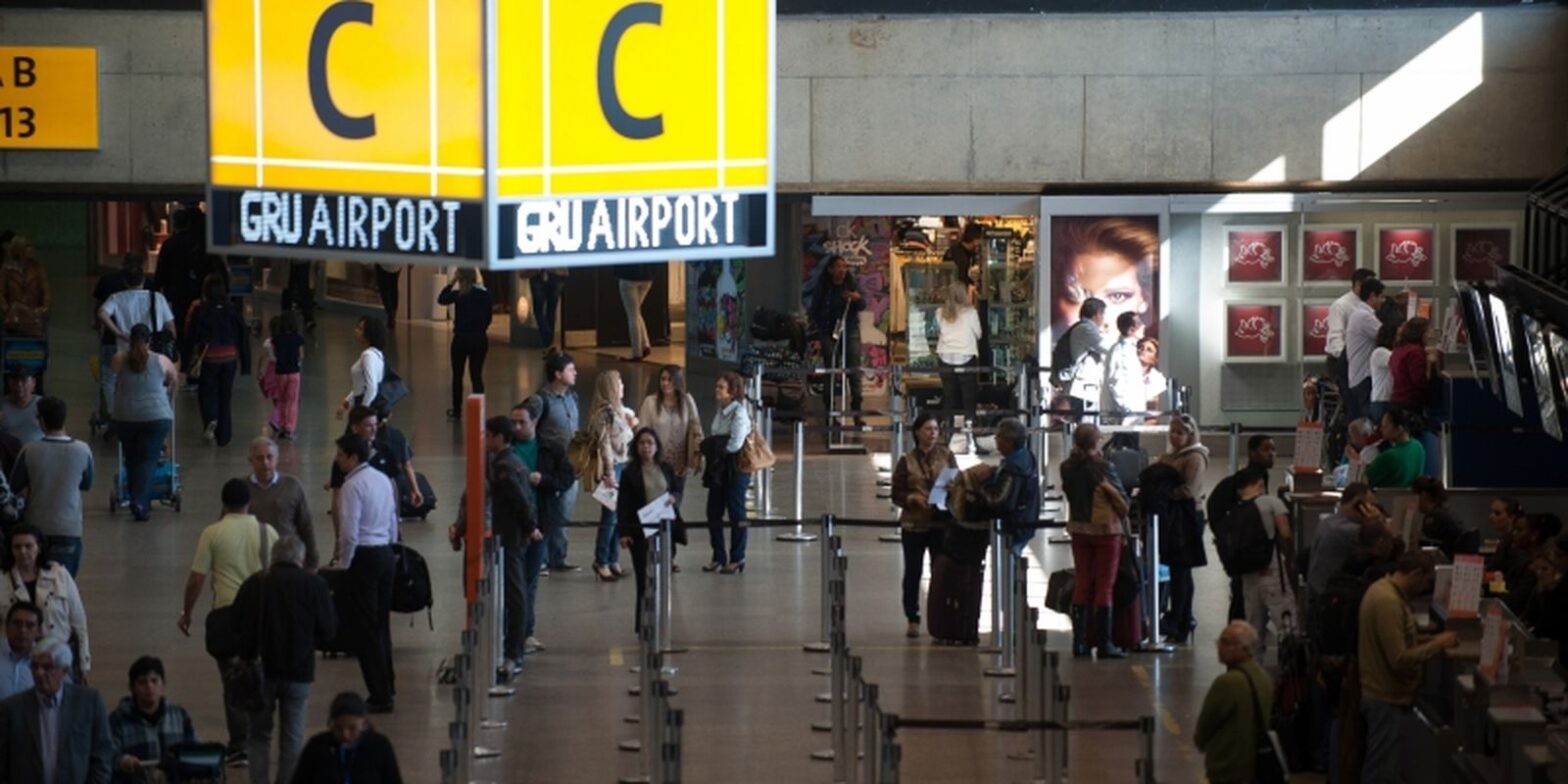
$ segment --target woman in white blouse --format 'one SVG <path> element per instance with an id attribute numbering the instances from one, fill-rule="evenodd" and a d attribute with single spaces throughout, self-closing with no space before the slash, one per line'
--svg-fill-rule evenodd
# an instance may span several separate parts
<path id="1" fill-rule="evenodd" d="M 91 662 L 85 611 L 77 585 L 65 567 L 46 559 L 40 549 L 44 538 L 38 528 L 23 523 L 12 529 L 8 538 L 14 564 L 0 582 L 0 616 L 6 615 L 13 604 L 23 601 L 32 602 L 43 611 L 40 642 L 54 641 L 70 645 L 74 636 L 75 642 L 73 648 L 81 673 L 90 672 Z"/>
<path id="2" fill-rule="evenodd" d="M 751 478 L 750 474 L 740 471 L 739 455 L 751 431 L 752 423 L 745 399 L 745 383 L 735 371 L 723 371 L 715 383 L 715 399 L 719 409 L 710 426 L 711 435 L 703 441 L 704 460 L 703 483 L 708 490 L 706 517 L 709 524 L 713 559 L 703 567 L 703 571 L 735 574 L 744 570 L 748 531 L 745 526 L 745 501 Z M 733 525 L 729 549 L 725 550 L 723 520 L 727 513 Z"/>
<path id="3" fill-rule="evenodd" d="M 703 429 L 695 400 L 686 390 L 683 370 L 677 365 L 668 365 L 661 368 L 654 384 L 639 406 L 638 417 L 641 424 L 654 430 L 662 447 L 662 459 L 672 467 L 678 477 L 700 468 L 700 444 L 703 437 Z"/>
<path id="4" fill-rule="evenodd" d="M 937 314 L 938 328 L 937 354 L 943 368 L 941 375 L 944 404 L 943 408 L 961 413 L 953 419 L 955 426 L 960 426 L 962 417 L 973 417 L 978 401 L 979 377 L 973 373 L 954 373 L 953 368 L 978 366 L 979 342 L 982 336 L 982 328 L 976 308 L 970 303 L 970 287 L 961 282 L 954 282 L 948 287 L 946 297 Z"/>
<path id="5" fill-rule="evenodd" d="M 388 331 L 385 322 L 377 317 L 361 317 L 355 325 L 355 336 L 363 349 L 350 369 L 351 391 L 341 402 L 337 415 L 340 420 L 356 405 L 369 405 L 376 397 L 385 373 L 385 362 L 384 351 L 388 341 Z"/>

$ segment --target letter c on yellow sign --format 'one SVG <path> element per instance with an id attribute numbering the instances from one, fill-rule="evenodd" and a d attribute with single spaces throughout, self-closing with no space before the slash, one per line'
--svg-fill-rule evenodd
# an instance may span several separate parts
<path id="1" fill-rule="evenodd" d="M 326 69 L 328 52 L 332 39 L 340 27 L 349 23 L 373 24 L 374 7 L 371 3 L 354 0 L 345 0 L 328 7 L 318 20 L 311 36 L 307 65 L 310 95 L 314 110 L 324 127 L 336 135 L 349 139 L 364 139 L 376 135 L 375 113 L 351 118 L 339 109 L 332 97 Z"/>
<path id="2" fill-rule="evenodd" d="M 661 25 L 662 19 L 662 4 L 650 2 L 637 2 L 624 7 L 612 17 L 605 30 L 599 51 L 597 74 L 598 92 L 602 112 L 613 130 L 627 138 L 637 140 L 649 139 L 662 135 L 664 130 L 662 114 L 646 117 L 636 117 L 627 112 L 619 97 L 616 84 L 615 59 L 621 40 L 631 27 L 641 24 Z"/>

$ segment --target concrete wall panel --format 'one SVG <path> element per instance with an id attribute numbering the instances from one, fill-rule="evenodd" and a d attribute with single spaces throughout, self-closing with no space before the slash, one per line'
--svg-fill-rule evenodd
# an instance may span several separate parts
<path id="1" fill-rule="evenodd" d="M 1360 96 L 1361 81 L 1357 75 L 1322 74 L 1318 75 L 1282 75 L 1226 76 L 1214 80 L 1214 180 L 1241 181 L 1252 179 L 1282 155 L 1284 159 L 1283 180 L 1318 180 L 1323 170 L 1322 138 L 1326 119 L 1353 105 Z"/>
<path id="2" fill-rule="evenodd" d="M 1025 181 L 1052 182 L 1075 182 L 1083 179 L 1083 106 L 1084 80 L 1080 77 L 1055 77 L 1051 78 L 991 78 L 979 82 L 973 94 L 973 125 L 975 156 L 973 175 L 974 181 L 1002 183 Z M 1031 131 L 1024 134 L 1016 132 L 1021 125 Z"/>
<path id="3" fill-rule="evenodd" d="M 1214 22 L 1214 72 L 1223 75 L 1276 75 L 1333 73 L 1336 69 L 1334 41 L 1337 17 L 1330 15 L 1251 15 L 1218 17 Z"/>
<path id="4" fill-rule="evenodd" d="M 1213 66 L 1214 18 L 1200 15 L 1165 15 L 1157 16 L 1061 16 L 1026 18 L 1010 17 L 974 19 L 976 74 L 1010 75 L 1183 75 L 1211 73 Z"/>
<path id="5" fill-rule="evenodd" d="M 811 178 L 812 155 L 811 135 L 812 131 L 811 98 L 812 81 L 808 79 L 780 78 L 777 82 L 777 170 L 776 177 L 779 182 L 808 182 Z"/>
<path id="6" fill-rule="evenodd" d="M 973 73 L 973 25 L 968 18 L 904 18 L 893 20 L 853 20 L 838 18 L 780 20 L 778 43 L 778 69 L 781 76 L 857 77 L 959 76 Z"/>
<path id="7" fill-rule="evenodd" d="M 205 80 L 199 75 L 151 75 L 132 75 L 136 99 L 129 108 L 131 182 L 202 182 L 206 177 L 207 141 L 203 122 L 203 132 L 187 140 L 192 149 L 174 146 L 170 140 L 179 138 L 190 117 L 202 117 L 206 111 Z"/>
<path id="8" fill-rule="evenodd" d="M 1145 77 L 1090 77 L 1085 82 L 1084 179 L 1091 182 L 1201 181 L 1212 178 L 1212 81 L 1205 77 Z"/>
<path id="9" fill-rule="evenodd" d="M 972 113 L 966 81 L 946 78 L 815 79 L 811 97 L 813 181 L 820 183 L 919 183 L 966 182 L 971 178 L 972 140 Z M 910 127 L 911 120 L 918 121 L 918 129 Z"/>

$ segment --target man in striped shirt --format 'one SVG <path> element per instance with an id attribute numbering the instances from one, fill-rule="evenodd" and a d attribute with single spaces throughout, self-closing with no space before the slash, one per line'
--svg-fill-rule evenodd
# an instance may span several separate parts
<path id="1" fill-rule="evenodd" d="M 389 477 L 369 465 L 371 449 L 370 442 L 355 433 L 338 438 L 335 462 L 346 476 L 338 504 L 338 529 L 334 566 L 346 570 L 341 584 L 352 609 L 345 621 L 361 624 L 355 638 L 361 641 L 357 654 L 369 697 L 366 704 L 372 713 L 392 712 L 395 679 L 391 657 L 389 618 L 394 569 L 394 556 L 391 545 L 399 539 L 397 491 Z"/>

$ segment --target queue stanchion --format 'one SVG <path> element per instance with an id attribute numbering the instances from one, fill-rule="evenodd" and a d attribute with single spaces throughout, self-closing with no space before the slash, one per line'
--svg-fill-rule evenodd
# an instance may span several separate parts
<path id="1" fill-rule="evenodd" d="M 1452 457 L 1452 422 L 1445 421 L 1441 423 L 1439 435 L 1440 441 L 1439 457 L 1440 463 L 1440 477 L 1444 488 L 1451 488 L 1453 484 Z"/>
<path id="2" fill-rule="evenodd" d="M 802 543 L 817 541 L 819 536 L 803 531 L 803 515 L 805 451 L 805 420 L 796 420 L 792 424 L 793 451 L 792 455 L 793 487 L 793 516 L 795 523 L 793 531 L 777 535 L 775 540 Z"/>
<path id="3" fill-rule="evenodd" d="M 829 641 L 830 662 L 827 668 L 813 669 L 812 674 L 832 677 L 832 668 L 840 663 L 836 660 L 844 653 L 831 647 L 836 635 L 844 632 L 843 621 L 847 599 L 844 589 L 845 579 L 844 571 L 847 560 L 843 557 L 840 538 L 836 535 L 828 538 L 829 548 L 833 555 L 831 566 L 832 571 L 826 589 L 829 600 L 826 637 Z M 816 695 L 815 700 L 820 703 L 832 704 L 832 691 L 825 691 Z"/>
<path id="4" fill-rule="evenodd" d="M 657 564 L 658 609 L 659 631 L 658 651 L 663 654 L 683 653 L 688 649 L 676 645 L 673 639 L 673 563 L 674 547 L 672 526 L 674 521 L 664 519 L 660 524 L 656 539 L 659 546 L 660 557 Z M 669 671 L 673 675 L 673 667 Z"/>
<path id="5" fill-rule="evenodd" d="M 982 671 L 987 678 L 1014 678 L 1017 674 L 1017 651 L 1019 639 L 1019 614 L 1021 607 L 1027 603 L 1027 570 L 1023 556 L 1013 556 L 1010 545 L 999 557 L 999 563 L 1004 565 L 1000 575 L 1006 588 L 1002 617 L 1003 633 L 1001 637 L 998 664 Z M 1020 583 L 1025 594 L 1020 602 Z M 1004 701 L 1009 701 L 1004 693 Z"/>
<path id="6" fill-rule="evenodd" d="M 822 542 L 821 553 L 820 589 L 821 605 L 820 634 L 818 641 L 806 644 L 803 649 L 808 652 L 819 653 L 831 652 L 830 616 L 832 611 L 832 601 L 830 589 L 834 565 L 834 548 L 832 544 L 834 536 L 834 515 L 828 514 L 822 516 L 820 537 Z"/>
<path id="7" fill-rule="evenodd" d="M 1238 422 L 1231 422 L 1228 429 L 1229 461 L 1230 473 L 1235 474 L 1239 469 L 1241 424 Z"/>
<path id="8" fill-rule="evenodd" d="M 1153 715 L 1139 718 L 1139 727 L 1141 755 L 1134 766 L 1139 784 L 1155 784 L 1154 764 L 1155 724 Z"/>
<path id="9" fill-rule="evenodd" d="M 880 769 L 879 756 L 881 749 L 882 714 L 879 702 L 879 687 L 875 684 L 864 684 L 864 715 L 861 745 L 862 765 L 861 784 L 876 784 L 880 777 Z"/>
<path id="10" fill-rule="evenodd" d="M 498 538 L 493 536 L 486 539 L 487 549 L 486 553 L 489 570 L 489 599 L 488 614 L 489 620 L 491 668 L 489 672 L 491 680 L 487 695 L 494 698 L 515 696 L 516 689 L 508 684 L 509 674 L 501 665 L 504 660 L 504 588 L 502 552 Z M 507 722 L 487 718 L 484 728 L 505 727 Z"/>
<path id="11" fill-rule="evenodd" d="M 897 411 L 895 406 L 895 415 L 892 426 L 892 436 L 890 450 L 890 471 L 895 472 L 904 452 L 905 430 L 903 418 L 896 415 Z M 902 543 L 901 528 L 893 528 L 891 532 L 878 535 L 878 541 L 886 543 Z M 891 488 L 887 496 L 891 500 Z"/>
<path id="12" fill-rule="evenodd" d="M 496 613 L 496 608 L 484 597 L 474 605 L 475 631 L 465 632 L 473 643 L 473 654 L 467 658 L 468 672 L 468 721 L 469 735 L 472 740 L 472 757 L 477 758 L 489 758 L 501 755 L 500 749 L 481 745 L 477 734 L 478 730 L 487 728 L 487 724 L 482 715 L 480 683 L 484 683 L 487 691 L 491 680 L 494 676 L 495 664 L 489 638 L 490 616 Z M 481 597 L 488 596 L 490 575 L 480 580 Z"/>
<path id="13" fill-rule="evenodd" d="M 773 488 L 774 467 L 770 466 L 763 471 L 759 504 L 759 510 L 764 518 L 772 518 L 774 514 Z M 762 434 L 765 441 L 771 449 L 773 442 L 773 425 L 774 419 L 773 408 L 769 406 L 761 409 Z"/>
<path id="14" fill-rule="evenodd" d="M 846 755 L 838 753 L 843 747 L 846 738 L 845 716 L 848 666 L 847 643 L 842 625 L 838 623 L 844 612 L 843 605 L 835 600 L 835 626 L 830 641 L 832 647 L 831 660 L 830 690 L 828 694 L 830 709 L 831 748 L 812 752 L 811 759 L 819 761 L 830 761 L 834 763 L 834 781 L 845 781 L 844 763 Z M 844 581 L 834 579 L 830 590 L 836 594 L 843 594 Z"/>
<path id="15" fill-rule="evenodd" d="M 1160 627 L 1159 586 L 1160 561 L 1159 548 L 1159 514 L 1150 514 L 1147 519 L 1144 539 L 1147 543 L 1144 561 L 1148 566 L 1145 578 L 1145 611 L 1148 617 L 1149 638 L 1136 651 L 1142 653 L 1175 653 L 1175 646 L 1163 642 Z"/>
<path id="16" fill-rule="evenodd" d="M 1038 610 L 1032 607 L 1026 609 L 1027 620 L 1023 628 L 1028 631 L 1020 648 L 1017 677 L 1015 683 L 1015 700 L 1018 705 L 1018 717 L 1025 721 L 1042 720 L 1044 715 L 1038 695 L 1039 681 L 1040 649 L 1036 648 L 1035 641 L 1040 634 L 1038 630 Z M 1020 752 L 1008 755 L 1011 760 L 1035 760 L 1038 752 L 1032 745 Z"/>
<path id="17" fill-rule="evenodd" d="M 1001 520 L 997 518 L 992 521 L 992 528 L 990 536 L 991 570 L 990 599 L 991 644 L 980 648 L 980 652 L 989 653 L 1000 653 L 1005 645 L 1003 609 L 1009 588 L 1003 577 L 1006 549 Z"/>

